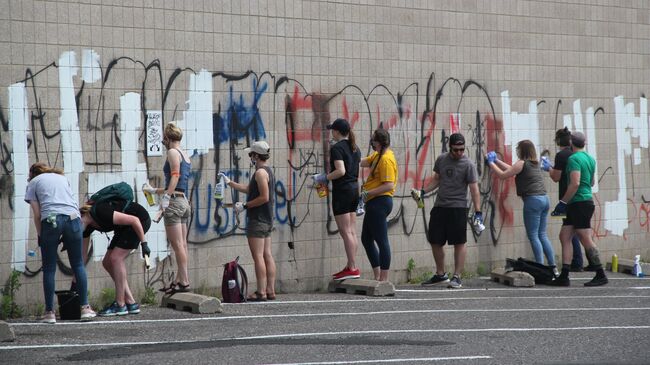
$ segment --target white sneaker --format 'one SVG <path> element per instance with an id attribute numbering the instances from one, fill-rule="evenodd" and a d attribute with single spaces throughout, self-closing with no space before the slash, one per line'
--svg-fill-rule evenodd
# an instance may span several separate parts
<path id="1" fill-rule="evenodd" d="M 43 316 L 41 320 L 42 323 L 53 324 L 57 323 L 56 322 L 56 316 L 54 311 L 46 311 Z"/>
<path id="2" fill-rule="evenodd" d="M 82 306 L 80 320 L 83 321 L 89 321 L 93 319 L 97 315 L 95 311 L 93 311 L 91 307 L 88 305 L 84 306 Z"/>

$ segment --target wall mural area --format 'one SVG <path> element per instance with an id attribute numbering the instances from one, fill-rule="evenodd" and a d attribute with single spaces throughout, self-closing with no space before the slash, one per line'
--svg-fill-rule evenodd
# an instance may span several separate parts
<path id="1" fill-rule="evenodd" d="M 436 156 L 446 151 L 446 140 L 451 133 L 462 132 L 468 141 L 468 156 L 479 164 L 481 203 L 488 229 L 473 241 L 496 246 L 502 241 L 502 233 L 513 226 L 517 205 L 513 179 L 499 181 L 482 162 L 486 151 L 496 150 L 504 161 L 512 162 L 518 140 L 531 139 L 543 154 L 555 156 L 554 131 L 564 126 L 585 132 L 589 141 L 587 150 L 599 161 L 595 190 L 594 236 L 598 241 L 610 236 L 626 241 L 630 233 L 647 235 L 650 231 L 650 192 L 636 186 L 647 179 L 650 162 L 647 99 L 643 96 L 615 96 L 605 105 L 585 105 L 579 100 L 529 100 L 526 110 L 517 110 L 509 91 L 490 88 L 480 82 L 431 73 L 428 80 L 416 80 L 400 90 L 380 83 L 368 89 L 356 84 L 341 84 L 337 92 L 327 93 L 311 89 L 303 80 L 262 70 L 243 70 L 240 75 L 181 67 L 169 70 L 158 60 L 140 60 L 124 57 L 105 61 L 95 50 L 67 51 L 45 68 L 27 69 L 0 93 L 0 205 L 2 213 L 3 264 L 32 276 L 40 273 L 40 260 L 28 259 L 37 246 L 29 206 L 23 201 L 29 166 L 38 160 L 63 169 L 79 200 L 113 182 L 126 181 L 135 188 L 138 201 L 146 205 L 140 186 L 148 181 L 154 186 L 161 186 L 164 155 L 158 123 L 177 122 L 184 132 L 183 146 L 192 155 L 191 197 L 193 212 L 189 233 L 190 246 L 227 244 L 230 238 L 244 235 L 245 219 L 238 220 L 228 203 L 246 198 L 233 190 L 222 202 L 211 198 L 219 170 L 235 181 L 248 181 L 252 170 L 242 149 L 257 139 L 267 139 L 272 147 L 272 162 L 277 180 L 274 191 L 278 242 L 298 242 L 306 237 L 337 234 L 328 199 L 320 199 L 313 189 L 309 175 L 323 171 L 328 162 L 330 139 L 326 124 L 338 117 L 349 119 L 363 154 L 370 152 L 369 140 L 372 131 L 379 127 L 389 129 L 399 168 L 399 184 L 390 223 L 390 234 L 408 236 L 426 229 L 435 194 L 426 197 L 425 208 L 419 209 L 408 193 L 428 182 Z M 155 256 L 163 263 L 170 257 L 162 223 L 153 224 L 147 238 Z M 101 260 L 106 251 L 108 236 L 96 234 L 92 242 L 92 260 Z M 549 181 L 551 202 L 557 201 L 556 186 Z M 72 274 L 64 262 L 59 259 L 61 272 Z M 314 212 L 322 212 L 323 220 L 314 220 Z M 152 206 L 149 212 L 154 215 L 158 206 Z"/>

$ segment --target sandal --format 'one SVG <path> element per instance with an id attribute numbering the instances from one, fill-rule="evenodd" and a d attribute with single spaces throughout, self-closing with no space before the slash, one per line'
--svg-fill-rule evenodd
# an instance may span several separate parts
<path id="1" fill-rule="evenodd" d="M 172 282 L 168 287 L 164 287 L 160 289 L 158 290 L 166 294 L 173 294 L 176 292 L 176 288 L 177 284 Z"/>
<path id="2" fill-rule="evenodd" d="M 267 296 L 260 293 L 257 291 L 255 291 L 253 296 L 249 296 L 247 299 L 247 301 L 254 302 L 263 302 L 267 300 Z"/>
<path id="3" fill-rule="evenodd" d="M 270 300 L 274 300 L 276 299 L 276 295 L 275 294 L 271 294 L 267 293 L 266 298 L 267 296 L 267 300 L 272 301 Z"/>
<path id="4" fill-rule="evenodd" d="M 176 287 L 175 292 L 189 292 L 190 290 L 190 284 L 184 285 L 177 283 Z"/>

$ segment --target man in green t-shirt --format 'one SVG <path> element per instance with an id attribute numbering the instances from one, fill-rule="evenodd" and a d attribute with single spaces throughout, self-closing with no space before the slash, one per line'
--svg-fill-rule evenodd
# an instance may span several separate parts
<path id="1" fill-rule="evenodd" d="M 595 208 L 592 198 L 592 187 L 595 182 L 595 171 L 596 161 L 584 150 L 586 139 L 582 132 L 572 132 L 571 137 L 571 143 L 574 153 L 569 157 L 566 168 L 567 176 L 567 189 L 564 195 L 551 214 L 557 217 L 566 214 L 559 236 L 562 246 L 562 273 L 550 284 L 560 286 L 570 286 L 569 273 L 573 250 L 571 239 L 576 233 L 585 249 L 585 253 L 590 263 L 594 267 L 596 274 L 592 280 L 583 285 L 588 286 L 598 286 L 607 284 L 608 280 L 604 272 L 600 259 L 598 249 L 592 239 L 592 230 L 590 224 Z"/>

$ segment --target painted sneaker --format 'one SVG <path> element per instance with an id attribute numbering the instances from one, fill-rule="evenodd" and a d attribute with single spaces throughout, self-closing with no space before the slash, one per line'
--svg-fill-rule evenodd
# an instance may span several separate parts
<path id="1" fill-rule="evenodd" d="M 338 273 L 334 274 L 333 279 L 333 280 L 337 280 L 354 279 L 360 278 L 360 271 L 359 269 L 355 269 L 353 270 L 346 267 L 346 268 Z"/>
<path id="2" fill-rule="evenodd" d="M 117 302 L 113 302 L 111 305 L 105 308 L 97 314 L 102 317 L 107 316 L 116 316 L 116 315 L 120 316 L 125 315 L 129 313 L 126 305 L 120 306 Z"/>
<path id="3" fill-rule="evenodd" d="M 454 275 L 452 279 L 450 281 L 448 285 L 448 288 L 457 289 L 462 288 L 462 283 L 460 277 L 456 275 Z"/>
<path id="4" fill-rule="evenodd" d="M 57 323 L 56 322 L 56 316 L 54 311 L 48 311 L 46 312 L 45 312 L 41 320 L 42 323 L 53 324 Z"/>
<path id="5" fill-rule="evenodd" d="M 138 303 L 131 303 L 133 304 L 126 303 L 127 311 L 128 309 L 128 314 L 139 314 L 140 312 L 140 307 Z"/>
<path id="6" fill-rule="evenodd" d="M 447 273 L 445 273 L 441 275 L 435 274 L 428 280 L 421 283 L 422 286 L 433 286 L 445 284 L 450 282 L 449 278 Z"/>
<path id="7" fill-rule="evenodd" d="M 89 306 L 91 305 L 85 305 L 87 306 L 82 306 L 81 311 L 80 320 L 83 321 L 89 321 L 96 317 L 97 313 Z"/>

